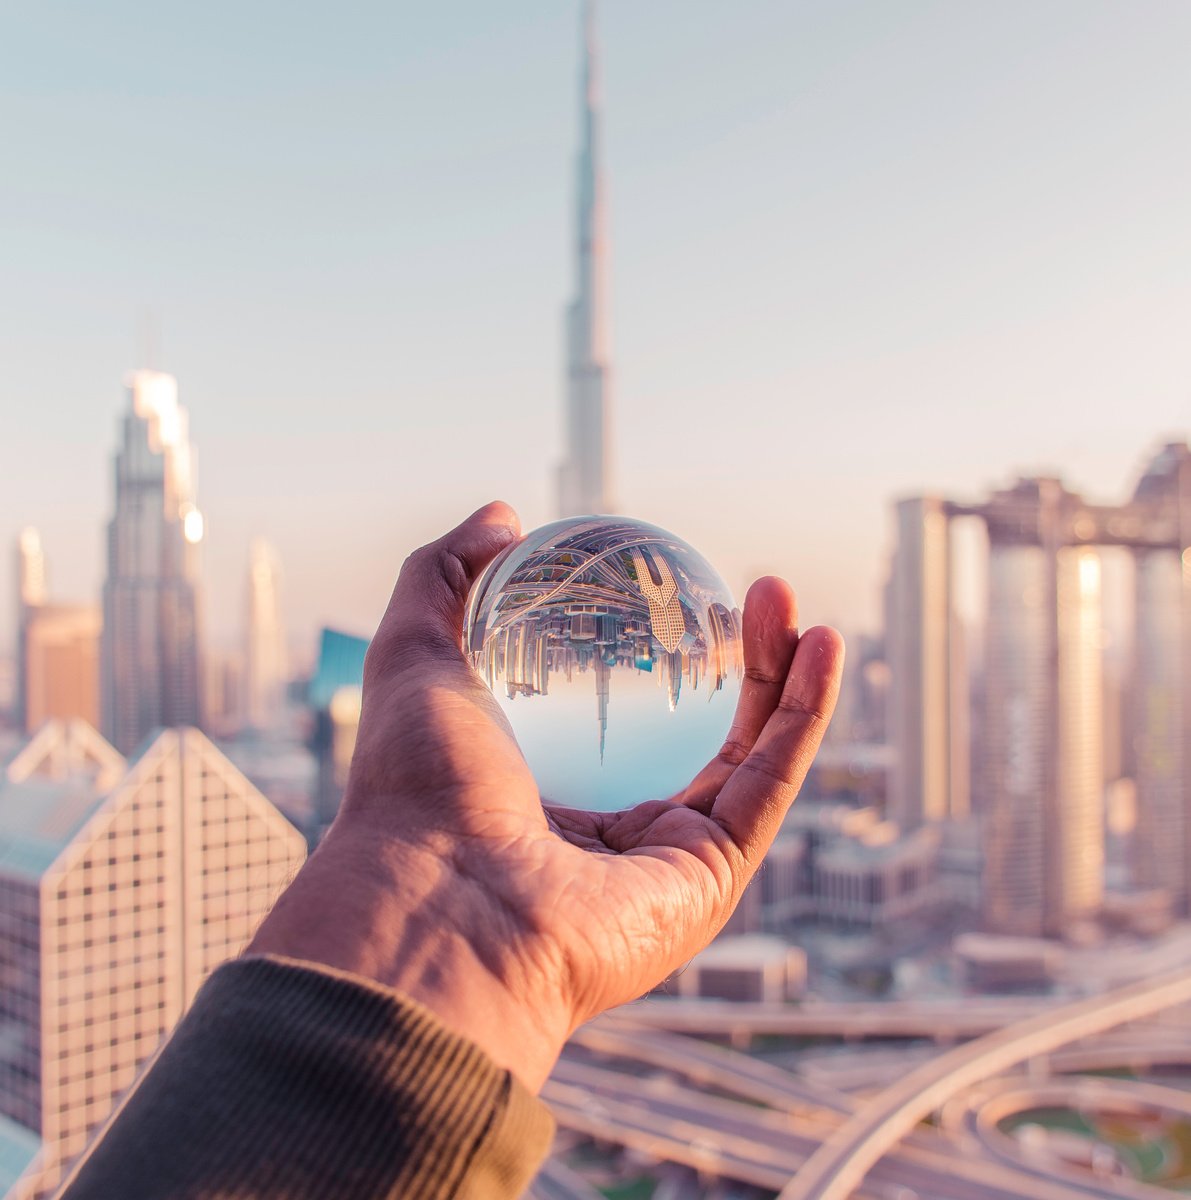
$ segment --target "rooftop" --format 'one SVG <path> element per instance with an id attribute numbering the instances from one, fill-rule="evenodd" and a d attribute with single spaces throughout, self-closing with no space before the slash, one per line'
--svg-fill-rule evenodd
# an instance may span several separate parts
<path id="1" fill-rule="evenodd" d="M 56 780 L 33 776 L 18 783 L 0 776 L 0 872 L 28 879 L 39 879 L 102 803 L 105 794 L 96 791 L 91 780 L 84 778 Z"/>
<path id="2" fill-rule="evenodd" d="M 125 760 L 84 721 L 49 721 L 9 758 L 0 774 L 0 872 L 30 880 L 39 879 L 94 813 L 125 768 Z"/>
<path id="3" fill-rule="evenodd" d="M 792 956 L 803 956 L 803 951 L 779 937 L 766 934 L 744 934 L 717 938 L 696 956 L 699 967 L 735 969 L 747 969 L 764 966 L 773 962 L 787 963 Z"/>
<path id="4" fill-rule="evenodd" d="M 0 1196 L 6 1195 L 34 1159 L 41 1147 L 41 1139 L 37 1134 L 0 1114 Z"/>

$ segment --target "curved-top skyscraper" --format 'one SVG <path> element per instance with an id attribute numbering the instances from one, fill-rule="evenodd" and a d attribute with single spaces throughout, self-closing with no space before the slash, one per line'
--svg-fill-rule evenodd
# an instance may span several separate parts
<path id="1" fill-rule="evenodd" d="M 583 59 L 581 113 L 581 145 L 577 163 L 575 267 L 576 293 L 566 312 L 567 375 L 566 384 L 566 456 L 558 471 L 558 516 L 574 516 L 612 511 L 609 482 L 610 418 L 607 313 L 607 253 L 605 200 L 600 154 L 600 90 L 594 0 L 585 0 L 583 7 Z"/>

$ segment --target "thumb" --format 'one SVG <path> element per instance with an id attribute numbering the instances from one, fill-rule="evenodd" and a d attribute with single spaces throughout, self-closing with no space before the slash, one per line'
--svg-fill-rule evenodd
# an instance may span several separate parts
<path id="1" fill-rule="evenodd" d="M 365 665 L 365 689 L 376 686 L 404 668 L 431 660 L 460 662 L 463 619 L 468 594 L 477 577 L 498 553 L 518 538 L 521 526 L 515 510 L 498 500 L 484 506 L 447 534 L 411 554 L 403 565 L 388 606 L 367 653 Z"/>

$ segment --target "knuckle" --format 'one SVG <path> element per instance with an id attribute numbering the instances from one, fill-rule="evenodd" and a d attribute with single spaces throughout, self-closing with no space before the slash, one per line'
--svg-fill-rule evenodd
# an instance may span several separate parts
<path id="1" fill-rule="evenodd" d="M 469 593 L 472 580 L 472 571 L 462 555 L 446 546 L 436 548 L 434 565 L 456 600 L 460 602 L 465 601 Z"/>
<path id="2" fill-rule="evenodd" d="M 744 675 L 747 680 L 769 686 L 776 686 L 785 683 L 785 676 L 774 673 L 755 666 L 746 666 Z"/>
<path id="3" fill-rule="evenodd" d="M 720 749 L 719 755 L 720 759 L 732 766 L 738 766 L 746 760 L 752 748 L 736 735 L 730 733 Z"/>
<path id="4" fill-rule="evenodd" d="M 470 588 L 471 571 L 464 557 L 441 540 L 423 546 L 411 552 L 404 561 L 401 573 L 410 585 L 421 586 L 432 593 L 437 581 L 441 579 L 454 594 L 465 598 Z"/>
<path id="5" fill-rule="evenodd" d="M 772 789 L 793 787 L 794 783 L 787 763 L 773 760 L 770 756 L 762 754 L 753 754 L 741 764 L 740 770 L 757 776 L 767 788 Z"/>
<path id="6" fill-rule="evenodd" d="M 826 725 L 829 716 L 822 704 L 807 700 L 803 697 L 796 695 L 783 695 L 779 703 L 779 708 L 803 719 L 808 724 L 812 726 L 819 726 Z"/>

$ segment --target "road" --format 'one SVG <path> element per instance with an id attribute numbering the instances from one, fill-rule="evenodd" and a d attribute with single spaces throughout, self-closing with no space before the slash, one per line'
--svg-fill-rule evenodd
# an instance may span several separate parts
<path id="1" fill-rule="evenodd" d="M 1113 1200 L 1169 1200 L 1171 1190 L 1123 1176 L 1098 1181 L 1086 1171 L 1065 1162 L 1056 1154 L 1037 1155 L 1027 1152 L 1017 1139 L 1001 1131 L 999 1125 L 1008 1117 L 1036 1108 L 1063 1108 L 1083 1113 L 1096 1112 L 1107 1114 L 1133 1113 L 1144 1116 L 1157 1112 L 1169 1113 L 1185 1121 L 1191 1118 L 1191 1095 L 1173 1088 L 1130 1080 L 1094 1078 L 1065 1078 L 1039 1084 L 1022 1077 L 991 1081 L 947 1106 L 943 1120 L 953 1135 L 979 1146 L 988 1155 L 1046 1180 L 1065 1180 L 1086 1189 L 1088 1195 Z"/>
<path id="2" fill-rule="evenodd" d="M 921 1066 L 863 1106 L 835 1130 L 780 1193 L 780 1200 L 845 1200 L 859 1189 L 867 1173 L 924 1119 L 963 1090 L 1010 1069 L 1033 1057 L 1046 1054 L 1078 1039 L 1099 1034 L 1125 1022 L 1144 1019 L 1172 1005 L 1191 1001 L 1191 970 L 1181 969 L 1153 979 L 1043 1012 L 951 1050 Z"/>
<path id="3" fill-rule="evenodd" d="M 668 1070 L 694 1082 L 781 1109 L 809 1107 L 843 1113 L 851 1112 L 855 1103 L 844 1093 L 825 1085 L 816 1085 L 803 1080 L 788 1071 L 735 1051 L 689 1037 L 656 1030 L 646 1032 L 623 1027 L 599 1018 L 572 1034 L 570 1044 L 602 1055 L 629 1060 Z"/>
<path id="4" fill-rule="evenodd" d="M 552 1159 L 546 1161 L 531 1185 L 523 1200 L 604 1200 L 603 1195 L 574 1172 L 556 1159 Z"/>
<path id="5" fill-rule="evenodd" d="M 779 1190 L 830 1134 L 834 1121 L 825 1112 L 817 1118 L 773 1111 L 701 1093 L 662 1078 L 637 1078 L 563 1057 L 542 1093 L 561 1126 L 600 1140 L 617 1143 L 649 1155 L 773 1190 Z M 923 1131 L 886 1158 L 865 1182 L 863 1195 L 904 1200 L 907 1187 L 924 1200 L 1087 1200 L 1087 1192 L 1057 1183 L 1048 1184 L 996 1162 L 966 1160 L 940 1135 Z"/>
<path id="6" fill-rule="evenodd" d="M 837 1037 L 847 1040 L 870 1038 L 923 1038 L 943 1042 L 958 1041 L 981 1036 L 1026 1019 L 1059 1010 L 1055 1001 L 964 997 L 953 1000 L 924 1002 L 810 1003 L 799 1005 L 771 1005 L 699 999 L 649 998 L 615 1010 L 602 1018 L 609 1028 L 646 1030 L 651 1028 L 701 1036 L 736 1036 Z"/>

